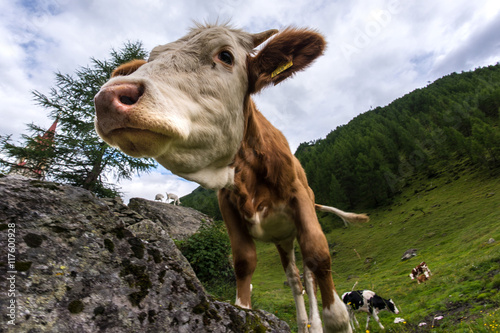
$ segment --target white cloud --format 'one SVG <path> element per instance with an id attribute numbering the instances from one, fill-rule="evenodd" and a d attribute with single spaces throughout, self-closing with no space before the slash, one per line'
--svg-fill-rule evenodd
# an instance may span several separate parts
<path id="1" fill-rule="evenodd" d="M 277 87 L 268 88 L 256 97 L 257 107 L 288 137 L 293 151 L 302 142 L 318 139 L 371 107 L 382 106 L 407 93 L 451 72 L 461 72 L 500 61 L 500 2 L 496 0 L 469 1 L 459 0 L 409 2 L 401 0 L 352 1 L 218 0 L 214 1 L 108 0 L 93 1 L 76 0 L 11 1 L 0 0 L 0 99 L 2 103 L 0 110 L 0 134 L 12 134 L 17 139 L 26 129 L 25 124 L 32 122 L 47 127 L 53 122 L 46 117 L 47 111 L 33 104 L 31 91 L 38 90 L 46 94 L 54 84 L 54 72 L 72 73 L 80 67 L 88 65 L 92 56 L 98 59 L 108 58 L 111 48 L 119 49 L 126 41 L 142 41 L 146 49 L 174 40 L 184 35 L 194 21 L 223 22 L 230 19 L 235 26 L 253 32 L 292 25 L 312 27 L 323 33 L 328 43 L 325 55 L 310 68 Z M 156 192 L 165 192 L 164 186 L 181 190 L 195 186 L 159 171 L 121 184 L 130 195 L 152 198 Z"/>

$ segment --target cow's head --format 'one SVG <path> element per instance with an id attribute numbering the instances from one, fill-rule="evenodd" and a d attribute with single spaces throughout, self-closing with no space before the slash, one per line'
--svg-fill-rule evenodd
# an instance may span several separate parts
<path id="1" fill-rule="evenodd" d="M 152 157 L 172 172 L 209 188 L 220 188 L 233 184 L 234 171 L 230 166 L 243 138 L 245 122 L 245 109 L 250 95 L 271 84 L 277 84 L 308 65 L 323 52 L 326 43 L 320 34 L 310 30 L 289 28 L 280 33 L 268 43 L 254 56 L 255 48 L 279 31 L 273 30 L 253 34 L 223 26 L 199 26 L 184 37 L 172 43 L 154 47 L 147 62 L 138 60 L 120 66 L 113 72 L 112 77 L 101 89 L 95 98 L 96 117 L 95 126 L 98 134 L 108 143 L 135 157 Z"/>
<path id="2" fill-rule="evenodd" d="M 388 299 L 386 303 L 389 311 L 395 313 L 395 314 L 399 314 L 399 311 L 394 302 L 392 299 Z"/>

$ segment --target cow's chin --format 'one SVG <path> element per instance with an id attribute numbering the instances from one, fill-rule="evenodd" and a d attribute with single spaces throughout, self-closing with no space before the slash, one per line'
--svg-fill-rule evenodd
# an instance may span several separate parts
<path id="1" fill-rule="evenodd" d="M 147 130 L 130 128 L 123 128 L 121 129 L 116 129 L 109 133 L 109 142 L 111 145 L 116 146 L 125 153 L 133 157 L 156 157 L 165 152 L 171 142 L 171 138 L 165 135 Z"/>

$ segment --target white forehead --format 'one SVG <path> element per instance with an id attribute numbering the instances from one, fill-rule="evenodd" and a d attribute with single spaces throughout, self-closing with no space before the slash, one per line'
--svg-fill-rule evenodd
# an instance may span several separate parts
<path id="1" fill-rule="evenodd" d="M 152 61 L 163 53 L 173 51 L 185 52 L 193 56 L 199 56 L 205 53 L 217 51 L 221 48 L 229 48 L 239 55 L 251 53 L 253 46 L 253 40 L 252 35 L 244 31 L 232 28 L 226 25 L 199 25 L 194 28 L 185 36 L 176 41 L 166 44 L 157 46 L 152 50 L 148 61 Z"/>

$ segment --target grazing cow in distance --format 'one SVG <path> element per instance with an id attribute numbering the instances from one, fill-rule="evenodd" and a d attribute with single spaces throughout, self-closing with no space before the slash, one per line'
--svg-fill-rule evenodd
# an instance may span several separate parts
<path id="1" fill-rule="evenodd" d="M 162 194 L 156 194 L 155 199 L 155 201 L 163 201 L 164 197 Z"/>
<path id="2" fill-rule="evenodd" d="M 230 237 L 237 285 L 236 305 L 251 309 L 251 279 L 256 267 L 256 240 L 271 242 L 275 244 L 292 290 L 296 306 L 299 333 L 314 333 L 323 331 L 316 298 L 316 285 L 321 290 L 324 332 L 351 332 L 347 310 L 337 293 L 331 275 L 331 261 L 327 241 L 316 216 L 316 210 L 331 211 L 348 223 L 368 220 L 367 215 L 350 213 L 316 204 L 305 173 L 298 160 L 292 153 L 285 137 L 257 109 L 251 97 L 266 87 L 277 84 L 310 65 L 325 50 L 326 42 L 318 32 L 310 29 L 286 28 L 282 31 L 270 30 L 255 34 L 232 28 L 226 25 L 198 25 L 185 36 L 174 42 L 156 47 L 151 51 L 148 61 L 137 60 L 118 67 L 95 98 L 97 133 L 108 143 L 135 157 L 152 157 L 175 174 L 198 183 L 206 188 L 218 189 L 219 206 Z M 305 287 L 309 297 L 309 318 L 304 304 L 303 288 L 295 262 L 294 249 L 295 238 L 299 243 L 304 265 Z M 269 39 L 259 51 L 255 49 Z"/>
<path id="3" fill-rule="evenodd" d="M 428 277 L 424 274 L 423 274 L 419 276 L 418 275 L 417 280 L 418 284 L 422 283 L 428 280 Z"/>
<path id="4" fill-rule="evenodd" d="M 181 203 L 178 196 L 175 194 L 166 192 L 167 196 L 166 202 L 167 201 L 168 202 L 169 200 L 173 200 L 173 204 L 176 205 L 180 205 Z"/>
<path id="5" fill-rule="evenodd" d="M 412 280 L 423 274 L 424 274 L 427 279 L 429 279 L 431 275 L 431 272 L 426 263 L 424 261 L 422 262 L 414 268 L 412 270 L 410 274 L 409 275 Z M 418 281 L 417 279 L 418 283 L 420 283 L 419 279 Z"/>
<path id="6" fill-rule="evenodd" d="M 385 327 L 379 322 L 378 313 L 383 310 L 387 310 L 398 315 L 399 311 L 394 302 L 390 299 L 385 299 L 375 294 L 375 292 L 368 290 L 358 290 L 356 291 L 347 292 L 342 295 L 342 299 L 349 311 L 351 325 L 354 331 L 353 319 L 359 328 L 359 324 L 353 312 L 358 311 L 366 312 L 368 315 L 367 317 L 366 330 L 368 330 L 370 318 L 370 314 L 374 318 L 382 330 Z"/>

